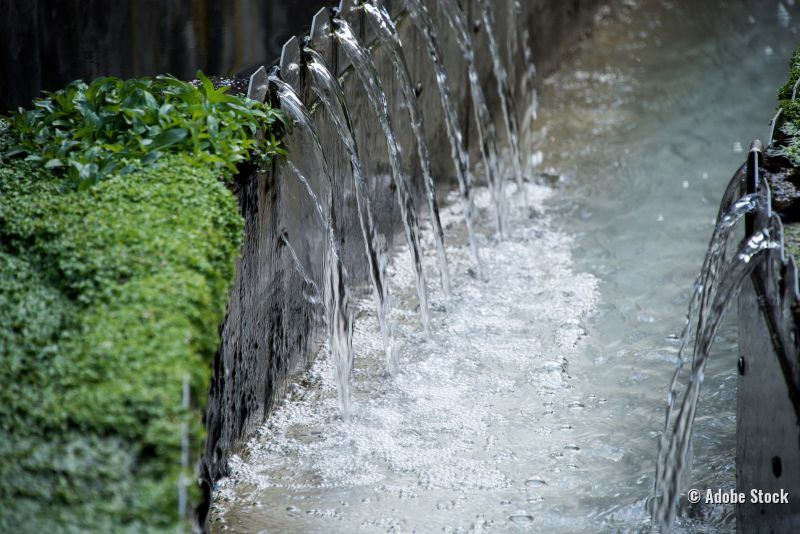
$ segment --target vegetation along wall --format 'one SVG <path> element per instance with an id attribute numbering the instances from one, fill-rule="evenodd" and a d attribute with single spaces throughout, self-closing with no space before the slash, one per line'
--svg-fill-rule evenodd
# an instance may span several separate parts
<path id="1" fill-rule="evenodd" d="M 10 116 L 0 127 L 0 352 L 0 528 L 3 532 L 136 531 L 174 531 L 201 498 L 194 471 L 204 440 L 203 415 L 208 392 L 211 362 L 219 344 L 218 333 L 242 240 L 243 222 L 231 181 L 238 162 L 265 163 L 281 150 L 272 134 L 281 116 L 266 105 L 226 95 L 206 80 L 198 88 L 172 78 L 121 81 L 105 78 L 86 84 L 79 82 L 35 102 L 31 110 Z M 257 147 L 254 134 L 259 127 L 268 133 Z"/>

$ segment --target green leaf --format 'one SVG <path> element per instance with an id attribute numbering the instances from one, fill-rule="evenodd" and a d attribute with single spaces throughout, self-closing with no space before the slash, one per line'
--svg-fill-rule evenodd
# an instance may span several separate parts
<path id="1" fill-rule="evenodd" d="M 50 169 L 64 166 L 64 163 L 60 160 L 56 158 L 54 158 L 46 162 L 44 166 L 46 169 Z"/>
<path id="2" fill-rule="evenodd" d="M 171 128 L 160 133 L 153 141 L 149 148 L 152 151 L 160 150 L 173 145 L 182 141 L 188 136 L 188 131 L 183 128 Z"/>

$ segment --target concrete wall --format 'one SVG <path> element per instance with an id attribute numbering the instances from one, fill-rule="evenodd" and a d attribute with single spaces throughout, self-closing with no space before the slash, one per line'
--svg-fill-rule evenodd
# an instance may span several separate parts
<path id="1" fill-rule="evenodd" d="M 800 532 L 800 426 L 796 417 L 764 316 L 760 309 L 753 282 L 747 281 L 739 298 L 739 368 L 737 414 L 737 491 L 746 493 L 748 498 L 752 489 L 774 492 L 787 491 L 791 493 L 788 504 L 754 504 L 749 502 L 737 506 L 737 526 L 741 532 Z"/>
<path id="2" fill-rule="evenodd" d="M 246 221 L 245 244 L 222 332 L 222 343 L 215 365 L 209 404 L 207 450 L 202 472 L 208 483 L 225 474 L 227 460 L 248 433 L 268 415 L 276 400 L 283 395 L 287 375 L 306 367 L 319 345 L 319 311 L 303 298 L 304 284 L 280 236 L 290 241 L 312 279 L 321 280 L 323 229 L 317 222 L 306 193 L 284 166 L 278 165 L 267 172 L 241 176 L 240 200 Z M 528 0 L 520 3 L 521 13 L 511 13 L 511 0 L 496 0 L 497 33 L 516 88 L 521 86 L 521 76 L 527 69 L 519 48 L 507 46 L 510 20 L 529 30 L 540 76 L 555 67 L 561 54 L 591 27 L 597 0 Z M 375 115 L 356 76 L 343 70 L 344 62 L 338 67 L 369 180 L 369 194 L 380 229 L 389 241 L 403 239 L 389 172 L 386 145 Z M 367 293 L 367 269 L 355 206 L 349 160 L 324 110 L 317 106 L 312 110 L 334 178 L 337 227 L 352 288 Z M 423 85 L 419 101 L 425 119 L 433 170 L 442 195 L 456 182 L 431 63 L 421 38 L 395 0 L 391 8 L 397 18 L 413 79 Z M 406 111 L 400 106 L 400 92 L 387 52 L 379 48 L 372 51 L 389 99 L 406 169 L 417 192 L 417 205 L 421 218 L 426 218 L 415 146 Z M 451 88 L 466 133 L 474 132 L 465 66 L 456 44 L 434 0 L 426 0 L 439 32 Z M 480 28 L 475 35 L 477 59 L 482 81 L 503 141 L 503 130 L 485 37 Z M 300 168 L 304 156 L 297 137 L 291 135 L 287 143 Z M 329 43 L 316 43 L 316 47 L 331 65 L 335 48 Z M 367 33 L 358 14 L 346 13 L 357 33 Z M 473 163 L 478 160 L 476 138 L 468 135 Z M 467 4 L 470 21 L 479 18 L 476 4 Z M 307 176 L 318 188 L 326 188 L 319 176 Z M 530 95 L 518 95 L 520 111 Z M 301 87 L 300 94 L 310 103 L 308 91 Z"/>

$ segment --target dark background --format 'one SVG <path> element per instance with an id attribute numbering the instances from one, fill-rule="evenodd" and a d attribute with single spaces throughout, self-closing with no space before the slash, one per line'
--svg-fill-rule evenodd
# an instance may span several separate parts
<path id="1" fill-rule="evenodd" d="M 247 74 L 259 65 L 272 63 L 279 55 L 281 46 L 291 35 L 303 32 L 310 24 L 313 15 L 321 6 L 338 4 L 334 0 L 5 0 L 0 0 L 0 115 L 19 106 L 29 107 L 30 101 L 44 90 L 56 90 L 78 77 L 88 80 L 105 75 L 131 77 L 169 73 L 183 79 L 191 79 L 198 68 L 209 75 Z"/>

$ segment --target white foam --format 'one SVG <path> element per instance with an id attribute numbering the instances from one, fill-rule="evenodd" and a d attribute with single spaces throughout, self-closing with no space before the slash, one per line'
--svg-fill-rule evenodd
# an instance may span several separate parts
<path id="1" fill-rule="evenodd" d="M 312 495 L 303 521 L 341 519 L 360 509 L 352 520 L 379 506 L 385 519 L 397 503 L 444 491 L 479 496 L 524 483 L 517 479 L 519 450 L 515 429 L 519 416 L 519 394 L 526 395 L 525 405 L 542 405 L 553 393 L 567 390 L 564 364 L 585 332 L 582 323 L 592 311 L 597 298 L 597 282 L 592 276 L 571 270 L 570 236 L 551 228 L 545 205 L 552 192 L 548 187 L 527 184 L 527 207 L 512 201 L 510 235 L 503 241 L 480 237 L 487 280 L 479 280 L 470 275 L 471 261 L 466 242 L 447 242 L 454 285 L 454 299 L 447 310 L 437 283 L 435 250 L 426 246 L 424 262 L 431 290 L 434 336 L 429 342 L 423 338 L 417 313 L 413 271 L 405 249 L 397 250 L 389 267 L 395 329 L 400 356 L 400 373 L 393 377 L 386 374 L 380 335 L 369 302 L 357 303 L 361 312 L 354 331 L 354 416 L 349 423 L 338 418 L 334 369 L 327 354 L 321 353 L 301 385 L 293 387 L 292 398 L 283 403 L 249 443 L 243 456 L 230 459 L 231 477 L 220 482 L 215 505 L 223 522 L 228 503 L 246 493 L 266 502 L 277 497 L 291 503 L 291 493 Z M 475 188 L 475 203 L 481 212 L 483 236 L 491 235 L 490 196 L 486 188 Z M 331 514 L 326 492 L 336 493 L 349 487 L 348 493 L 364 497 Z M 455 196 L 440 215 L 445 228 L 462 225 L 461 208 Z M 380 506 L 363 496 L 378 493 Z M 518 199 L 514 186 L 509 186 L 508 197 Z M 457 507 L 436 508 L 458 514 Z"/>

